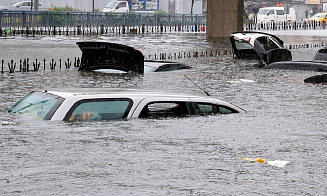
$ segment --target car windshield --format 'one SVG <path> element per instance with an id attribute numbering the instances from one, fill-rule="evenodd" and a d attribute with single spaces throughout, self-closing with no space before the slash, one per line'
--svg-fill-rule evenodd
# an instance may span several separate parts
<path id="1" fill-rule="evenodd" d="M 268 9 L 260 9 L 258 13 L 258 15 L 266 15 L 268 11 Z"/>
<path id="2" fill-rule="evenodd" d="M 149 73 L 151 71 L 152 67 L 146 66 L 144 66 L 144 73 Z"/>
<path id="3" fill-rule="evenodd" d="M 37 119 L 43 120 L 49 112 L 57 102 L 59 98 L 59 97 L 51 95 L 46 93 L 36 92 L 32 92 L 27 95 L 10 108 L 9 112 L 12 113 L 26 114 L 27 115 Z"/>
<path id="4" fill-rule="evenodd" d="M 324 16 L 324 14 L 320 13 L 318 13 L 314 15 L 313 18 L 323 18 Z"/>
<path id="5" fill-rule="evenodd" d="M 108 8 L 113 9 L 117 3 L 117 1 L 112 1 L 108 3 L 105 7 L 106 8 Z"/>

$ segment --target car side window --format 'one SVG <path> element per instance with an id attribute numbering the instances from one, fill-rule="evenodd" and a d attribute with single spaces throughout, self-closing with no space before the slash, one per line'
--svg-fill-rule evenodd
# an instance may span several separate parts
<path id="1" fill-rule="evenodd" d="M 83 100 L 76 103 L 74 105 L 67 114 L 63 120 L 71 122 L 76 121 L 95 121 L 108 120 L 121 119 L 126 118 L 129 112 L 132 105 L 132 100 L 128 99 L 90 99 L 86 100 Z"/>
<path id="2" fill-rule="evenodd" d="M 269 10 L 268 14 L 270 15 L 275 14 L 274 10 Z"/>
<path id="3" fill-rule="evenodd" d="M 282 10 L 276 10 L 278 16 L 279 15 L 284 15 L 284 11 Z"/>
<path id="4" fill-rule="evenodd" d="M 206 115 L 219 114 L 223 114 L 238 113 L 235 110 L 226 106 L 217 105 L 209 103 L 198 103 L 198 113 L 201 115 Z"/>
<path id="5" fill-rule="evenodd" d="M 190 115 L 191 106 L 190 103 L 186 102 L 152 102 L 148 104 L 147 104 L 142 110 L 139 116 L 141 118 L 148 118 L 152 119 L 163 118 L 184 117 Z"/>
<path id="6" fill-rule="evenodd" d="M 141 112 L 139 116 L 139 118 L 149 118 L 151 119 L 164 118 L 183 117 L 191 115 L 204 115 L 223 114 L 238 113 L 237 111 L 233 109 L 226 106 L 224 106 L 208 103 L 185 102 L 152 102 L 145 106 Z"/>
<path id="7" fill-rule="evenodd" d="M 123 8 L 121 7 L 126 7 L 126 3 L 125 2 L 121 2 L 117 5 L 116 9 Z"/>

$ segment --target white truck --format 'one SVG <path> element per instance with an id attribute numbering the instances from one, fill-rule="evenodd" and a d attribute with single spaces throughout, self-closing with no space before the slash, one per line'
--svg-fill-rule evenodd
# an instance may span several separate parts
<path id="1" fill-rule="evenodd" d="M 134 1 L 136 0 L 114 0 L 112 1 L 111 1 L 104 7 L 103 12 L 115 12 L 117 13 L 134 11 L 137 12 L 153 12 L 157 10 L 158 10 L 158 1 L 140 0 Z"/>
<path id="2" fill-rule="evenodd" d="M 258 16 L 257 15 L 258 22 L 277 22 L 292 21 L 292 22 L 296 21 L 296 14 L 294 8 L 289 8 L 287 13 L 284 7 L 265 7 L 259 9 Z"/>

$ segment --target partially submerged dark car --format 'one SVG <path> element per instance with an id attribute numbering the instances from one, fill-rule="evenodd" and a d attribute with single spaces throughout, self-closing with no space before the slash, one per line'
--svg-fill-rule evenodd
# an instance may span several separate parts
<path id="1" fill-rule="evenodd" d="M 264 63 L 269 64 L 278 61 L 291 61 L 292 57 L 290 51 L 284 48 L 284 42 L 276 36 L 267 33 L 248 31 L 242 32 L 236 32 L 231 34 L 230 39 L 231 44 L 233 48 L 234 58 L 241 59 L 255 60 L 259 60 L 263 65 Z"/>
<path id="2" fill-rule="evenodd" d="M 177 62 L 164 61 L 154 60 L 145 60 L 142 52 L 132 47 L 120 44 L 105 42 L 77 42 L 76 44 L 78 45 L 82 52 L 81 64 L 79 70 L 82 71 L 95 71 L 107 73 L 141 73 L 141 74 L 150 72 L 169 71 L 185 69 L 190 69 L 191 67 L 181 63 Z"/>
<path id="3" fill-rule="evenodd" d="M 289 50 L 284 48 L 284 42 L 276 36 L 267 33 L 259 32 L 247 31 L 242 32 L 236 32 L 231 34 L 230 41 L 233 48 L 234 58 L 241 59 L 257 60 L 260 62 L 254 66 L 263 68 L 268 69 L 278 69 L 297 70 L 320 71 L 327 71 L 327 49 L 320 49 L 316 54 L 313 60 L 307 61 L 292 61 L 292 55 Z"/>
<path id="4" fill-rule="evenodd" d="M 263 67 L 266 69 L 276 69 L 295 70 L 303 70 L 310 71 L 327 72 L 327 49 L 325 48 L 323 49 L 319 49 L 313 59 L 314 60 L 304 61 L 283 61 L 271 63 Z"/>

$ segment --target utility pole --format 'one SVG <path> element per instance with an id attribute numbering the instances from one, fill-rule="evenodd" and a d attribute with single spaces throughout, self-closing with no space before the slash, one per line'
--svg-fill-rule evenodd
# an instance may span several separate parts
<path id="1" fill-rule="evenodd" d="M 34 0 L 34 10 L 39 10 L 39 0 Z"/>
<path id="2" fill-rule="evenodd" d="M 31 10 L 33 10 L 33 0 L 31 0 Z"/>
<path id="3" fill-rule="evenodd" d="M 91 1 L 93 1 L 92 4 L 92 12 L 94 12 L 94 0 Z"/>

